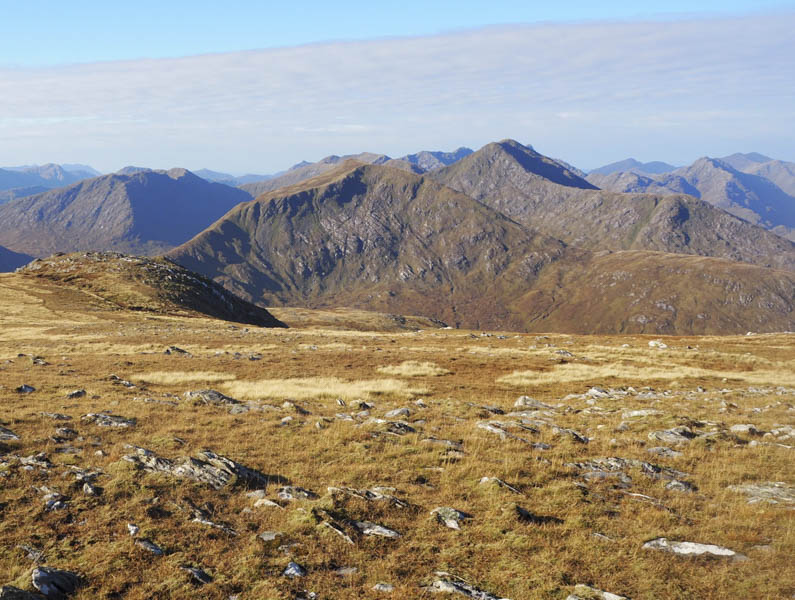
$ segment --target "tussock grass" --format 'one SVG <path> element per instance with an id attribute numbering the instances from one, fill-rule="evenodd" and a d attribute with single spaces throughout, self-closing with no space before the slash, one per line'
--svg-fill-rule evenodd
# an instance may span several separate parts
<path id="1" fill-rule="evenodd" d="M 144 381 L 148 383 L 166 385 L 176 385 L 186 383 L 193 383 L 204 382 L 208 383 L 233 381 L 238 377 L 235 374 L 204 371 L 153 371 L 133 376 L 133 380 L 140 381 Z"/>
<path id="2" fill-rule="evenodd" d="M 344 399 L 359 398 L 369 398 L 380 395 L 406 397 L 428 393 L 427 388 L 411 386 L 402 381 L 393 379 L 385 379 L 346 381 L 336 377 L 311 377 L 309 378 L 274 379 L 265 379 L 257 381 L 238 381 L 227 383 L 221 387 L 235 397 L 243 399 L 276 398 L 306 399 L 319 398 L 333 398 L 340 397 Z"/>
<path id="3" fill-rule="evenodd" d="M 577 363 L 569 363 L 557 365 L 546 371 L 522 370 L 497 378 L 496 383 L 518 386 L 550 384 L 567 382 L 590 381 L 610 378 L 635 381 L 654 380 L 665 380 L 672 381 L 690 378 L 725 378 L 731 380 L 760 385 L 779 385 L 790 386 L 795 385 L 795 364 L 789 363 L 783 364 L 781 369 L 763 369 L 748 371 L 711 370 L 707 368 L 686 366 L 677 364 L 653 366 L 653 361 L 649 360 L 649 366 L 625 365 L 612 363 L 596 365 Z"/>
<path id="4" fill-rule="evenodd" d="M 438 376 L 444 375 L 451 372 L 431 362 L 423 362 L 408 360 L 398 365 L 378 367 L 377 371 L 383 374 L 395 376 L 409 377 Z"/>

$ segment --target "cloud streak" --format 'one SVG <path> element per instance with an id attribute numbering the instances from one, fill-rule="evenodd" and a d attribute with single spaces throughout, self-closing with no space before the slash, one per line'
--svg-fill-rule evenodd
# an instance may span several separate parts
<path id="1" fill-rule="evenodd" d="M 548 25 L 496 27 L 436 36 L 328 44 L 169 59 L 98 63 L 55 68 L 0 70 L 0 165 L 51 160 L 92 162 L 106 170 L 132 162 L 154 166 L 186 165 L 263 172 L 277 170 L 301 159 L 316 159 L 325 154 L 370 150 L 395 154 L 427 148 L 449 148 L 462 144 L 478 145 L 501 137 L 515 137 L 582 166 L 594 166 L 613 158 L 656 151 L 659 158 L 689 158 L 711 152 L 757 149 L 795 160 L 795 60 L 795 13 L 773 16 L 669 22 Z"/>

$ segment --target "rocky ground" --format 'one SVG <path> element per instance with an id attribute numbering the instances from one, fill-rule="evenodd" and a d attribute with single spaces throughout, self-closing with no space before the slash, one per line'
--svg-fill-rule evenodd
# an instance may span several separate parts
<path id="1" fill-rule="evenodd" d="M 383 332 L 307 328 L 265 329 L 213 320 L 107 310 L 45 286 L 23 288 L 6 278 L 0 282 L 0 586 L 0 598 L 444 598 L 789 598 L 795 594 L 795 472 L 795 337 L 791 334 L 677 338 L 535 335 L 441 329 Z"/>

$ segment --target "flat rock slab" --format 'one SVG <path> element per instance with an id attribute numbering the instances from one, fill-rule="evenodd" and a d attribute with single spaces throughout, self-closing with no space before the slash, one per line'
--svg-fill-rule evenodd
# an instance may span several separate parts
<path id="1" fill-rule="evenodd" d="M 0 426 L 0 441 L 7 441 L 20 440 L 19 436 L 9 429 L 4 427 Z"/>
<path id="2" fill-rule="evenodd" d="M 33 586 L 49 600 L 64 600 L 76 591 L 80 585 L 80 577 L 74 573 L 68 571 L 41 566 L 33 570 L 31 578 Z"/>
<path id="3" fill-rule="evenodd" d="M 456 530 L 460 530 L 462 522 L 473 518 L 473 516 L 469 514 L 450 507 L 438 507 L 430 512 L 435 516 L 438 521 L 447 527 Z"/>
<path id="4" fill-rule="evenodd" d="M 117 415 L 113 415 L 102 413 L 89 413 L 81 417 L 81 421 L 85 423 L 92 423 L 99 426 L 108 427 L 127 428 L 135 426 L 137 422 L 135 418 L 127 418 Z"/>
<path id="5" fill-rule="evenodd" d="M 0 589 L 0 600 L 44 600 L 45 597 L 38 593 L 31 592 L 22 590 L 13 586 L 2 586 Z"/>
<path id="6" fill-rule="evenodd" d="M 744 555 L 722 546 L 685 541 L 671 541 L 666 538 L 658 538 L 649 541 L 643 544 L 643 549 L 663 551 L 681 556 L 686 556 L 691 557 L 698 556 L 729 559 L 733 561 L 745 561 L 749 559 Z"/>
<path id="7" fill-rule="evenodd" d="M 225 395 L 215 390 L 209 390 L 191 391 L 185 392 L 184 396 L 187 400 L 191 400 L 194 404 L 201 405 L 212 405 L 219 406 L 240 404 L 240 401 Z"/>
<path id="8" fill-rule="evenodd" d="M 753 504 L 763 502 L 774 504 L 780 504 L 795 508 L 795 485 L 788 484 L 784 482 L 763 482 L 759 483 L 753 483 L 731 486 L 728 489 L 732 491 L 745 494 L 748 498 L 748 503 Z"/>
<path id="9" fill-rule="evenodd" d="M 436 574 L 439 578 L 433 581 L 430 585 L 423 588 L 425 590 L 434 593 L 454 593 L 478 600 L 510 600 L 506 598 L 501 598 L 476 587 L 457 577 L 454 577 L 447 573 L 437 572 Z"/>

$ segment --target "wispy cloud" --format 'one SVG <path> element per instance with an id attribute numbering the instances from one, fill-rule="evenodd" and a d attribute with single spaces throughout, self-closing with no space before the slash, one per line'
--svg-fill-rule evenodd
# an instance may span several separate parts
<path id="1" fill-rule="evenodd" d="M 436 36 L 329 44 L 171 59 L 100 63 L 48 69 L 0 70 L 0 164 L 53 160 L 93 162 L 102 169 L 132 162 L 157 166 L 181 165 L 257 171 L 276 170 L 302 158 L 316 159 L 325 154 L 369 150 L 397 154 L 427 148 L 448 148 L 463 144 L 477 145 L 501 137 L 515 137 L 585 167 L 631 153 L 670 159 L 726 151 L 757 149 L 795 160 L 795 37 L 795 14 L 734 19 L 499 27 Z"/>

